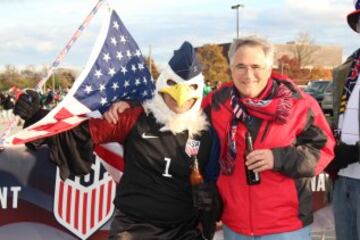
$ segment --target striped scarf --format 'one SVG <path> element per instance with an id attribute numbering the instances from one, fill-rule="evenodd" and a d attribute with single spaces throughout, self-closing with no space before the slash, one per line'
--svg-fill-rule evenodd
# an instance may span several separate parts
<path id="1" fill-rule="evenodd" d="M 231 104 L 233 108 L 233 117 L 230 123 L 230 125 L 227 131 L 227 151 L 225 156 L 221 158 L 220 163 L 222 175 L 230 175 L 234 172 L 236 155 L 237 153 L 235 137 L 238 123 L 242 122 L 247 125 L 251 124 L 251 119 L 254 117 L 269 121 L 273 121 L 282 124 L 286 123 L 293 105 L 292 93 L 290 89 L 283 84 L 276 86 L 269 79 L 269 83 L 259 98 L 241 98 L 238 91 L 234 86 L 231 92 Z M 269 96 L 274 91 L 273 97 L 270 99 L 264 99 Z"/>
<path id="2" fill-rule="evenodd" d="M 341 97 L 341 102 L 339 112 L 341 114 L 345 112 L 346 106 L 351 94 L 354 87 L 358 78 L 360 69 L 360 49 L 357 50 L 349 57 L 353 59 L 348 75 L 345 82 Z"/>

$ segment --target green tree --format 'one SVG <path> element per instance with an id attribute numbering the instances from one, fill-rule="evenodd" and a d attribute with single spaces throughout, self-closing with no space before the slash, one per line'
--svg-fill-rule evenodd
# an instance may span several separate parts
<path id="1" fill-rule="evenodd" d="M 226 59 L 222 54 L 223 50 L 221 46 L 214 44 L 207 44 L 197 49 L 197 56 L 199 60 L 202 65 L 202 71 L 205 78 L 205 82 L 209 81 L 213 86 L 217 81 L 224 82 L 230 81 L 231 77 L 230 76 L 229 67 L 228 63 Z"/>

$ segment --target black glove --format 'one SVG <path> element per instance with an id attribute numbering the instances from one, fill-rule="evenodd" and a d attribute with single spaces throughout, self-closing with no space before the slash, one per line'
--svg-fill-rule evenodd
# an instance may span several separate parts
<path id="1" fill-rule="evenodd" d="M 40 98 L 38 93 L 32 90 L 26 90 L 26 92 L 20 95 L 20 96 L 15 105 L 14 109 L 14 113 L 15 115 L 19 115 L 23 120 L 28 120 L 32 118 L 36 115 L 40 109 L 41 105 L 40 104 Z"/>
<path id="2" fill-rule="evenodd" d="M 220 220 L 221 215 L 222 211 L 222 202 L 217 190 L 216 183 L 204 183 L 194 186 L 193 187 L 193 197 L 194 205 L 200 212 L 200 221 L 203 227 L 203 235 L 208 239 L 212 239 L 213 236 L 216 230 L 216 222 Z"/>
<path id="3" fill-rule="evenodd" d="M 341 142 L 335 146 L 335 157 L 331 163 L 326 167 L 325 171 L 329 173 L 335 173 L 337 172 L 341 169 L 346 167 L 350 164 L 359 161 L 359 143 L 358 143 L 354 145 L 349 145 L 345 143 Z"/>

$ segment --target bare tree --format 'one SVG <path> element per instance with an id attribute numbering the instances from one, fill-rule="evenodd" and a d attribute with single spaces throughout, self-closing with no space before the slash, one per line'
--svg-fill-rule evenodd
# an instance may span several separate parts
<path id="1" fill-rule="evenodd" d="M 297 37 L 291 49 L 293 55 L 298 61 L 300 65 L 300 68 L 303 68 L 307 66 L 312 64 L 314 61 L 314 57 L 315 53 L 321 48 L 318 46 L 314 45 L 314 41 L 311 37 L 309 33 L 301 32 L 300 32 Z"/>

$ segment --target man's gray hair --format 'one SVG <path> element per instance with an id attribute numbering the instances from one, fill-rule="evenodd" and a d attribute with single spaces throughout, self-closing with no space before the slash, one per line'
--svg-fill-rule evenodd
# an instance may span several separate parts
<path id="1" fill-rule="evenodd" d="M 271 67 L 273 64 L 274 52 L 274 48 L 272 44 L 268 41 L 262 38 L 255 36 L 250 36 L 242 38 L 236 39 L 235 38 L 231 45 L 228 52 L 228 57 L 230 62 L 230 66 L 232 66 L 235 53 L 241 47 L 245 46 L 254 47 L 258 47 L 262 48 L 266 58 L 267 67 Z"/>

